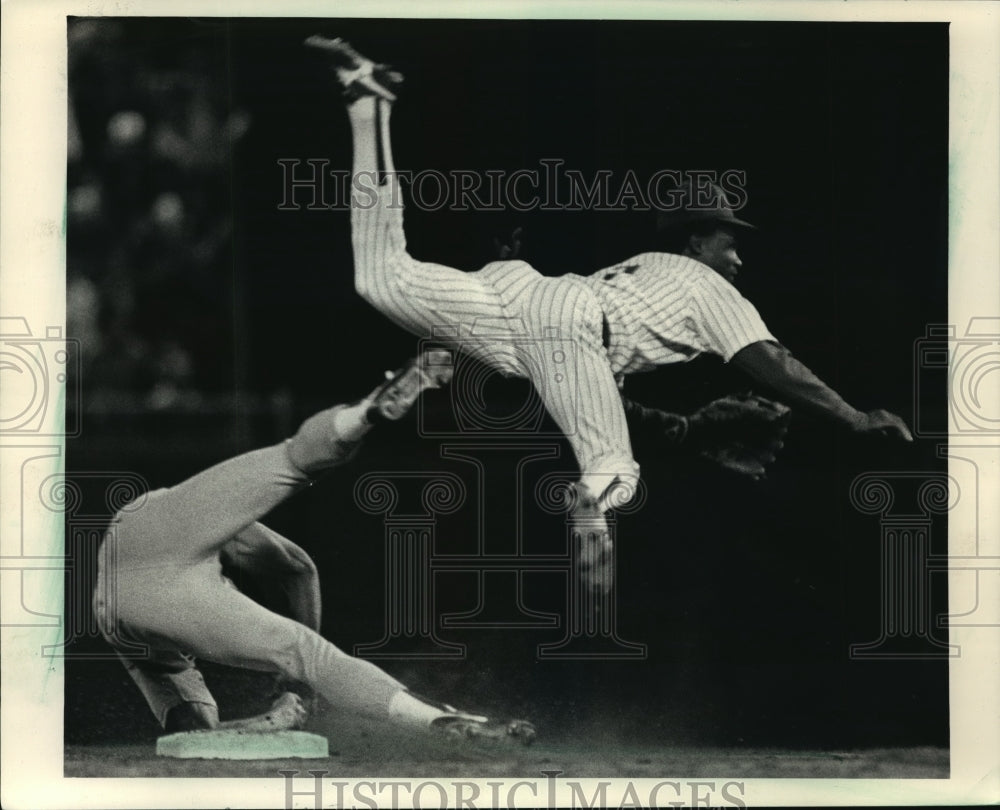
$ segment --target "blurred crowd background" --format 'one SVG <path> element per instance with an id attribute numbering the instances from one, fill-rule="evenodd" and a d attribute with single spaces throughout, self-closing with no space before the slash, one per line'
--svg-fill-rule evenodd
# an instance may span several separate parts
<path id="1" fill-rule="evenodd" d="M 230 94 L 225 77 L 224 51 L 206 46 L 203 37 L 165 37 L 126 35 L 123 24 L 112 20 L 72 20 L 68 28 L 71 86 L 69 105 L 67 233 L 70 250 L 67 263 L 67 317 L 69 334 L 81 341 L 81 375 L 85 381 L 83 410 L 99 419 L 102 412 L 130 412 L 210 408 L 219 395 L 234 388 L 232 273 L 232 155 L 250 124 L 250 116 Z"/>

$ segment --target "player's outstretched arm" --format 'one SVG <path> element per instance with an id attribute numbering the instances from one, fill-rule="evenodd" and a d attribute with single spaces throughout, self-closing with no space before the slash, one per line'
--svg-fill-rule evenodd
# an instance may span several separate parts
<path id="1" fill-rule="evenodd" d="M 285 692 L 276 699 L 265 713 L 253 717 L 236 719 L 220 722 L 215 728 L 222 730 L 236 730 L 258 732 L 268 732 L 302 728 L 308 718 L 309 712 L 299 695 L 291 692 Z"/>
<path id="2" fill-rule="evenodd" d="M 904 421 L 896 415 L 884 410 L 865 412 L 855 409 L 804 365 L 793 357 L 785 347 L 770 341 L 758 341 L 743 348 L 732 357 L 731 362 L 755 380 L 771 388 L 787 403 L 839 424 L 854 433 L 865 435 L 878 435 L 905 441 L 912 441 L 912 436 Z"/>
<path id="3" fill-rule="evenodd" d="M 216 730 L 225 730 L 259 732 L 270 732 L 301 728 L 308 718 L 309 713 L 301 698 L 293 693 L 285 692 L 276 699 L 265 713 L 251 717 L 234 719 L 220 722 L 217 707 L 201 703 L 184 702 L 174 706 L 168 713 L 163 729 L 168 733 Z"/>

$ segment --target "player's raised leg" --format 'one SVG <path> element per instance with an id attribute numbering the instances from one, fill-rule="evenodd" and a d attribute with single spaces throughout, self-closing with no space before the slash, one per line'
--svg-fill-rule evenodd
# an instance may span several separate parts
<path id="1" fill-rule="evenodd" d="M 435 263 L 418 261 L 408 254 L 403 226 L 404 195 L 393 160 L 390 127 L 392 101 L 401 77 L 396 73 L 367 59 L 341 41 L 311 37 L 307 42 L 332 58 L 345 97 L 353 141 L 351 215 L 355 286 L 358 294 L 392 321 L 417 336 L 436 336 L 508 374 L 520 373 L 514 366 L 510 346 L 493 338 L 510 330 L 500 297 L 480 276 Z M 381 92 L 358 80 L 359 73 L 389 87 L 389 92 Z"/>
<path id="2" fill-rule="evenodd" d="M 389 121 L 393 105 L 384 92 L 358 84 L 357 75 L 378 76 L 379 67 L 350 49 L 343 51 L 339 40 L 326 40 L 325 49 L 336 56 L 340 81 L 349 100 L 347 108 L 353 137 L 352 229 L 357 293 L 393 321 L 419 336 L 432 333 L 505 374 L 528 377 L 536 386 L 548 410 L 569 439 L 581 468 L 582 479 L 576 491 L 588 523 L 602 522 L 601 512 L 629 499 L 635 488 L 639 471 L 632 457 L 620 397 L 601 342 L 601 313 L 583 286 L 546 280 L 524 262 L 494 262 L 477 273 L 467 273 L 439 265 L 416 261 L 407 253 L 402 220 L 402 193 L 393 161 Z M 585 578 L 603 591 L 610 587 L 610 567 L 602 563 L 611 554 L 607 530 L 589 532 L 597 540 L 581 544 Z M 570 351 L 572 369 L 555 367 L 544 345 L 533 346 L 550 328 L 572 341 L 583 334 L 590 342 Z M 596 328 L 579 326 L 577 318 L 596 319 Z M 561 301 L 558 289 L 569 293 Z M 541 290 L 540 298 L 527 291 Z M 522 299 L 532 299 L 526 310 Z"/>
<path id="3" fill-rule="evenodd" d="M 361 295 L 395 320 L 418 309 L 424 283 L 430 287 L 425 293 L 443 313 L 461 312 L 465 322 L 510 319 L 496 284 L 522 286 L 523 275 L 506 272 L 511 262 L 493 262 L 488 272 L 474 275 L 438 265 L 416 262 L 406 254 L 402 220 L 402 193 L 392 155 L 390 120 L 395 93 L 403 78 L 399 74 L 364 57 L 342 41 L 311 37 L 306 44 L 322 49 L 336 60 L 339 79 L 350 102 L 347 108 L 353 135 L 352 233 L 354 242 L 356 284 Z M 553 332 L 575 340 L 584 333 L 589 340 L 576 351 L 579 378 L 553 366 L 543 348 L 534 356 L 531 369 L 522 369 L 533 379 L 552 415 L 571 440 L 583 473 L 583 484 L 599 496 L 602 508 L 609 508 L 635 486 L 638 469 L 632 457 L 624 415 L 616 385 L 600 343 L 600 323 L 596 329 L 597 338 L 575 321 L 585 317 L 601 319 L 598 305 L 581 285 L 550 283 L 530 284 L 540 293 L 531 295 L 529 322 L 554 327 Z M 608 485 L 617 478 L 622 483 L 617 490 Z M 430 325 L 449 325 L 446 319 Z"/>
<path id="4" fill-rule="evenodd" d="M 112 523 L 103 545 L 103 557 L 112 563 L 111 572 L 159 564 L 196 563 L 218 553 L 232 538 L 308 483 L 309 475 L 346 463 L 353 457 L 365 435 L 380 421 L 397 419 L 406 413 L 423 391 L 449 382 L 453 371 L 449 351 L 431 350 L 408 362 L 404 367 L 392 374 L 362 400 L 321 411 L 305 421 L 295 436 L 279 445 L 258 449 L 219 463 L 170 488 L 154 490 L 121 510 Z M 156 532 L 133 532 L 136 522 L 157 527 Z M 176 508 L 177 502 L 185 504 L 183 509 Z M 120 539 L 129 534 L 129 543 Z"/>

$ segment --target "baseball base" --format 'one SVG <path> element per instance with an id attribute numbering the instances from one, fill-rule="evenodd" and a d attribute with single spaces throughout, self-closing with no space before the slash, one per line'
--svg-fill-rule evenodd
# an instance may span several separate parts
<path id="1" fill-rule="evenodd" d="M 166 757 L 192 759 L 258 760 L 295 758 L 325 758 L 329 756 L 328 741 L 325 737 L 301 731 L 253 732 L 230 730 L 214 730 L 175 733 L 157 738 L 156 755 Z"/>

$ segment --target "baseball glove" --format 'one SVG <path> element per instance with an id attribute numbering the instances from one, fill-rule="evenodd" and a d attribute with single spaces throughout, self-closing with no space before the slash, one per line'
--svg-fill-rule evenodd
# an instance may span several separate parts
<path id="1" fill-rule="evenodd" d="M 791 412 L 788 407 L 757 395 L 749 394 L 735 394 L 712 401 L 689 416 L 687 433 L 682 444 L 690 451 L 732 472 L 758 480 L 766 475 L 766 465 L 774 461 L 777 453 L 782 447 Z"/>

